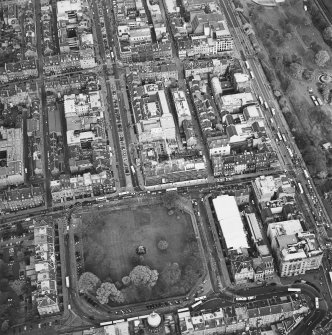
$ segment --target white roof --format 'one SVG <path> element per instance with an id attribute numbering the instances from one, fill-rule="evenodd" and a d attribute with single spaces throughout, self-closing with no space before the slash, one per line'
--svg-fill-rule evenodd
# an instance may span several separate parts
<path id="1" fill-rule="evenodd" d="M 303 232 L 303 229 L 301 224 L 299 220 L 297 219 L 292 219 L 294 220 L 289 220 L 285 221 L 277 222 L 270 223 L 268 226 L 268 230 L 273 231 L 273 236 L 287 235 L 291 235 Z"/>
<path id="2" fill-rule="evenodd" d="M 104 329 L 105 335 L 128 335 L 129 333 L 129 329 L 128 322 L 124 321 L 125 322 L 120 322 L 114 325 L 110 325 L 104 326 Z"/>
<path id="3" fill-rule="evenodd" d="M 237 83 L 241 83 L 249 81 L 249 75 L 241 73 L 235 73 L 234 76 L 234 78 Z"/>
<path id="4" fill-rule="evenodd" d="M 250 102 L 254 102 L 255 100 L 252 94 L 253 93 L 246 92 L 242 92 L 244 93 L 239 93 L 228 95 L 223 96 L 221 97 L 222 103 L 225 107 L 233 106 L 237 106 L 239 107 L 244 105 Z"/>
<path id="5" fill-rule="evenodd" d="M 233 249 L 248 248 L 247 238 L 245 233 L 242 220 L 237 206 L 236 201 L 234 196 L 222 195 L 214 199 L 213 198 L 213 203 L 220 227 L 223 233 L 224 238 L 228 249 Z"/>

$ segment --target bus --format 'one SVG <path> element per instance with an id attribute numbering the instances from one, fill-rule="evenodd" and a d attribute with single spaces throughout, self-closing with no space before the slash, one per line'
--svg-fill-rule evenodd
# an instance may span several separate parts
<path id="1" fill-rule="evenodd" d="M 332 272 L 329 272 L 329 277 L 331 281 L 332 284 Z"/>
<path id="2" fill-rule="evenodd" d="M 69 288 L 70 287 L 70 283 L 69 276 L 66 276 L 65 280 L 66 282 L 66 287 Z"/>
<path id="3" fill-rule="evenodd" d="M 107 199 L 106 196 L 101 196 L 103 197 L 98 197 L 97 196 L 96 201 L 102 201 Z"/>
<path id="4" fill-rule="evenodd" d="M 112 50 L 111 55 L 111 59 L 114 60 L 114 54 Z"/>
<path id="5" fill-rule="evenodd" d="M 191 306 L 192 310 L 193 309 L 197 307 L 202 304 L 202 300 L 200 300 L 198 301 Z"/>
<path id="6" fill-rule="evenodd" d="M 106 321 L 108 322 L 104 322 L 100 323 L 100 326 L 112 325 L 113 323 L 113 321 Z"/>
<path id="7" fill-rule="evenodd" d="M 138 316 L 139 319 L 145 319 L 149 317 L 149 315 L 145 315 L 141 316 Z"/>
<path id="8" fill-rule="evenodd" d="M 235 300 L 238 301 L 251 301 L 256 299 L 256 296 L 248 296 L 246 297 L 236 297 Z"/>
<path id="9" fill-rule="evenodd" d="M 301 194 L 303 194 L 304 193 L 303 188 L 301 184 L 302 183 L 298 183 L 298 187 Z"/>
<path id="10" fill-rule="evenodd" d="M 195 298 L 195 301 L 205 300 L 206 298 L 206 296 L 203 296 Z"/>
<path id="11" fill-rule="evenodd" d="M 124 322 L 125 322 L 125 319 L 120 319 L 119 320 L 115 320 L 114 319 L 113 324 Z"/>
<path id="12" fill-rule="evenodd" d="M 306 178 L 309 179 L 310 177 L 308 172 L 305 168 L 303 171 L 303 172 Z"/>
<path id="13" fill-rule="evenodd" d="M 121 192 L 120 191 L 119 196 L 123 196 L 131 194 L 130 193 L 126 191 L 127 192 Z"/>
<path id="14" fill-rule="evenodd" d="M 278 140 L 281 141 L 282 141 L 282 138 L 280 133 L 278 130 L 277 134 Z"/>
<path id="15" fill-rule="evenodd" d="M 299 288 L 288 288 L 288 292 L 296 292 L 300 293 L 301 291 L 301 289 Z"/>
<path id="16" fill-rule="evenodd" d="M 135 169 L 133 165 L 131 165 L 131 170 L 134 175 L 136 173 Z"/>
<path id="17" fill-rule="evenodd" d="M 283 134 L 281 134 L 282 138 L 284 142 L 287 142 L 286 136 Z"/>
<path id="18" fill-rule="evenodd" d="M 287 145 L 287 150 L 291 158 L 295 157 L 294 156 L 293 152 Z"/>
<path id="19" fill-rule="evenodd" d="M 256 296 L 248 296 L 247 299 L 247 301 L 251 301 L 256 299 Z"/>
<path id="20" fill-rule="evenodd" d="M 255 78 L 253 71 L 250 70 L 250 75 L 252 79 L 256 79 Z"/>
<path id="21" fill-rule="evenodd" d="M 172 188 L 166 189 L 166 192 L 177 191 L 178 190 L 176 186 L 175 188 Z"/>
<path id="22" fill-rule="evenodd" d="M 269 109 L 269 107 L 266 101 L 264 101 L 264 107 L 267 109 Z"/>
<path id="23" fill-rule="evenodd" d="M 247 301 L 247 298 L 245 297 L 236 297 L 235 300 L 238 301 Z"/>
<path id="24" fill-rule="evenodd" d="M 249 70 L 250 69 L 250 65 L 248 61 L 245 61 L 246 68 Z"/>
<path id="25" fill-rule="evenodd" d="M 189 311 L 189 308 L 181 308 L 183 309 L 178 309 L 177 313 L 178 312 L 179 313 Z"/>
<path id="26" fill-rule="evenodd" d="M 315 305 L 316 309 L 319 309 L 319 298 L 317 297 L 315 297 Z"/>
<path id="27" fill-rule="evenodd" d="M 263 101 L 263 100 L 261 96 L 258 96 L 258 98 L 259 102 L 262 106 L 264 102 Z"/>

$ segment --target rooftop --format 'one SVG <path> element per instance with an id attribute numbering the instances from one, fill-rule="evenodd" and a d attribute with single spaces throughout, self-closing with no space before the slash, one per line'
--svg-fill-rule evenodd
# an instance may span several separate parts
<path id="1" fill-rule="evenodd" d="M 213 198 L 213 203 L 217 218 L 225 240 L 228 249 L 240 250 L 242 248 L 249 248 L 246 235 L 244 229 L 243 222 L 236 203 L 235 197 L 227 195 L 221 195 L 214 199 Z"/>

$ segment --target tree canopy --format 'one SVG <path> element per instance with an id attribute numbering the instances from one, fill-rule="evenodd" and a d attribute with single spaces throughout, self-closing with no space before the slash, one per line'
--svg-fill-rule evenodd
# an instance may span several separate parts
<path id="1" fill-rule="evenodd" d="M 163 202 L 164 206 L 168 209 L 172 209 L 172 208 L 176 207 L 177 202 L 179 201 L 179 196 L 177 192 L 171 191 L 170 192 L 166 192 L 163 197 Z"/>
<path id="2" fill-rule="evenodd" d="M 25 287 L 25 282 L 21 280 L 18 280 L 18 279 L 14 281 L 10 284 L 11 287 L 18 296 L 22 295 L 24 291 Z"/>
<path id="3" fill-rule="evenodd" d="M 317 52 L 315 56 L 315 63 L 319 66 L 323 66 L 330 60 L 330 56 L 328 52 L 325 50 L 321 50 Z"/>
<path id="4" fill-rule="evenodd" d="M 303 70 L 303 66 L 298 63 L 292 62 L 289 67 L 290 75 L 295 78 L 298 79 L 302 79 Z"/>
<path id="5" fill-rule="evenodd" d="M 90 272 L 84 272 L 80 277 L 78 282 L 78 286 L 80 291 L 83 292 L 95 291 L 100 282 L 99 278 L 97 276 Z"/>
<path id="6" fill-rule="evenodd" d="M 323 31 L 323 37 L 325 41 L 330 42 L 332 41 L 332 26 L 330 26 L 326 27 Z"/>
<path id="7" fill-rule="evenodd" d="M 324 154 L 321 149 L 318 148 L 310 145 L 305 150 L 303 154 L 303 156 L 307 164 L 310 171 L 316 175 L 321 178 L 325 178 L 326 176 L 327 171 L 326 162 L 326 158 Z"/>
<path id="8" fill-rule="evenodd" d="M 130 272 L 129 276 L 132 283 L 136 286 L 151 287 L 155 286 L 158 279 L 159 274 L 158 274 L 157 270 L 152 270 L 148 267 L 146 266 L 138 265 Z"/>
<path id="9" fill-rule="evenodd" d="M 168 247 L 168 242 L 165 240 L 160 240 L 158 243 L 158 249 L 161 249 L 159 250 L 165 251 Z"/>
<path id="10" fill-rule="evenodd" d="M 306 68 L 303 71 L 302 76 L 304 80 L 312 80 L 314 71 Z"/>
<path id="11" fill-rule="evenodd" d="M 131 282 L 131 280 L 129 276 L 126 276 L 122 278 L 122 281 L 123 285 L 128 286 Z"/>
<path id="12" fill-rule="evenodd" d="M 101 285 L 97 290 L 96 294 L 97 293 L 96 297 L 101 304 L 106 304 L 110 301 L 109 300 L 113 301 L 117 303 L 121 303 L 125 301 L 124 296 L 121 291 L 120 291 L 116 288 L 115 284 L 109 282 L 105 282 L 101 284 Z"/>
<path id="13" fill-rule="evenodd" d="M 180 267 L 178 263 L 168 263 L 162 271 L 160 277 L 161 281 L 166 285 L 173 285 L 178 282 L 181 276 L 181 271 Z"/>

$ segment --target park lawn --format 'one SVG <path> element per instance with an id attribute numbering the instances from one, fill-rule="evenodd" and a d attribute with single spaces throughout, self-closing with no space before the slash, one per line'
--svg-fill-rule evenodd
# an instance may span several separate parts
<path id="1" fill-rule="evenodd" d="M 332 4 L 331 0 L 322 0 L 325 5 L 329 11 L 330 15 L 331 17 L 332 15 Z"/>
<path id="2" fill-rule="evenodd" d="M 190 216 L 186 213 L 178 212 L 170 216 L 167 212 L 167 208 L 160 206 L 153 206 L 151 207 L 141 207 L 136 210 L 106 211 L 101 213 L 104 219 L 104 225 L 96 230 L 92 230 L 88 236 L 84 240 L 85 262 L 85 270 L 95 273 L 102 281 L 106 280 L 117 281 L 121 282 L 121 278 L 128 275 L 135 265 L 137 259 L 136 250 L 137 246 L 142 245 L 146 248 L 146 255 L 144 255 L 144 265 L 148 265 L 152 269 L 156 269 L 160 273 L 167 263 L 172 262 L 176 262 L 181 265 L 184 261 L 183 252 L 186 246 L 188 236 L 194 234 Z M 160 239 L 165 239 L 169 245 L 166 252 L 162 252 L 157 248 L 157 244 Z"/>
<path id="3" fill-rule="evenodd" d="M 297 122 L 290 127 L 295 133 L 307 135 L 311 143 L 319 151 L 321 142 L 332 141 L 332 129 L 331 122 L 316 122 L 314 117 L 311 113 L 311 109 L 314 105 L 308 93 L 308 88 L 312 88 L 315 95 L 323 100 L 318 90 L 319 76 L 331 67 L 331 61 L 327 63 L 324 68 L 319 68 L 314 61 L 314 51 L 309 48 L 312 42 L 316 43 L 331 54 L 331 49 L 325 43 L 320 33 L 311 22 L 310 13 L 303 11 L 303 4 L 302 0 L 296 1 L 292 1 L 291 5 L 288 3 L 276 7 L 257 10 L 258 17 L 254 24 L 255 29 L 258 39 L 261 40 L 260 34 L 264 34 L 264 23 L 270 25 L 281 32 L 284 30 L 280 25 L 280 20 L 286 18 L 286 14 L 291 14 L 301 19 L 296 28 L 296 32 L 292 34 L 289 40 L 285 36 L 283 39 L 283 45 L 278 47 L 272 42 L 267 48 L 263 49 L 263 53 L 268 55 L 271 60 L 277 53 L 281 55 L 285 54 L 292 55 L 294 54 L 302 58 L 304 68 L 314 70 L 314 74 L 312 80 L 298 80 L 289 76 L 291 83 L 291 88 L 284 94 L 292 101 Z M 331 105 L 324 105 L 322 108 L 326 116 L 332 120 L 332 110 Z M 249 8 L 254 8 L 251 1 L 244 0 L 245 14 L 249 16 Z M 265 53 L 265 49 L 269 51 L 269 53 Z"/>

